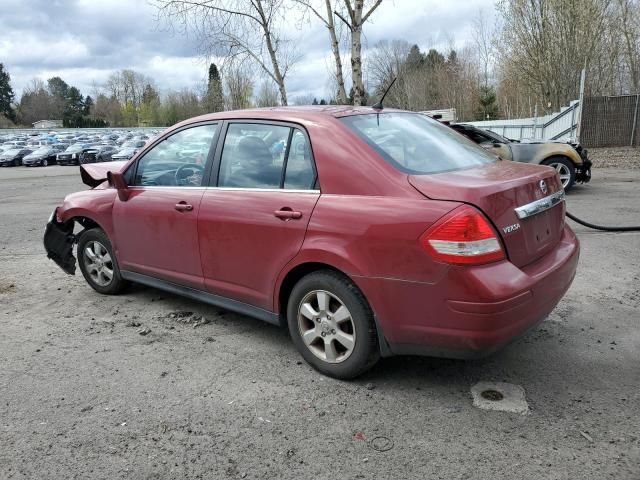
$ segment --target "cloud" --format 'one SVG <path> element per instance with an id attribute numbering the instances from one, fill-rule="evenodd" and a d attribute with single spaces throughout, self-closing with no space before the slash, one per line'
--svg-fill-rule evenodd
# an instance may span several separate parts
<path id="1" fill-rule="evenodd" d="M 162 91 L 199 87 L 206 76 L 207 63 L 199 56 L 197 39 L 164 30 L 156 21 L 156 10 L 144 0 L 4 0 L 0 20 L 0 60 L 11 75 L 13 86 L 18 98 L 24 88 L 34 76 L 45 80 L 56 74 L 86 94 L 92 94 L 95 85 L 103 84 L 110 73 L 125 68 L 133 69 L 151 77 Z M 493 12 L 493 0 L 468 0 L 461 2 L 446 0 L 385 0 L 365 27 L 364 46 L 373 46 L 378 40 L 400 38 L 419 45 L 422 49 L 460 47 L 469 40 L 472 20 L 481 9 Z M 289 97 L 308 94 L 326 98 L 331 95 L 333 62 L 326 28 L 311 17 L 308 22 L 286 26 L 301 60 L 286 78 Z M 345 74 L 349 71 L 349 46 L 343 33 Z M 264 76 L 257 74 L 256 88 Z"/>

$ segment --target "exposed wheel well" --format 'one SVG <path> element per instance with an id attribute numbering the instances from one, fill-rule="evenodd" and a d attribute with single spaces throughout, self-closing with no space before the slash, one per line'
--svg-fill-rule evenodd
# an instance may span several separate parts
<path id="1" fill-rule="evenodd" d="M 79 216 L 75 217 L 73 217 L 70 221 L 72 220 L 78 223 L 84 230 L 88 230 L 94 228 L 98 228 L 102 229 L 102 227 L 97 223 L 93 220 L 87 217 Z"/>
<path id="2" fill-rule="evenodd" d="M 305 263 L 297 266 L 287 273 L 280 287 L 279 296 L 279 310 L 282 318 L 286 318 L 287 305 L 292 289 L 299 280 L 305 276 L 313 272 L 323 270 L 330 270 L 336 272 L 349 278 L 345 273 L 330 265 L 322 263 L 313 262 L 311 263 Z"/>

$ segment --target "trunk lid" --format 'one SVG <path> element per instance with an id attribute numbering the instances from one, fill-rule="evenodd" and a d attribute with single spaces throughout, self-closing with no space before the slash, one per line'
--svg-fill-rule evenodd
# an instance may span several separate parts
<path id="1" fill-rule="evenodd" d="M 560 241 L 564 227 L 565 205 L 563 201 L 550 208 L 528 217 L 520 219 L 516 213 L 515 209 L 549 196 L 562 190 L 556 171 L 549 167 L 506 161 L 500 161 L 474 168 L 436 174 L 418 175 L 409 175 L 408 179 L 410 184 L 425 196 L 435 200 L 458 201 L 472 205 L 482 211 L 493 224 L 505 247 L 507 255 L 514 265 L 521 267 L 533 262 L 551 250 Z M 541 186 L 541 181 L 545 181 L 546 193 Z"/>

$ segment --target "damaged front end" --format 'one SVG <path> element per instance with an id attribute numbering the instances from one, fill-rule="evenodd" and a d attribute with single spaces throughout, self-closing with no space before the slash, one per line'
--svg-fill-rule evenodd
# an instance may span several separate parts
<path id="1" fill-rule="evenodd" d="M 44 245 L 48 258 L 51 259 L 67 273 L 71 275 L 75 275 L 76 265 L 76 260 L 73 254 L 73 247 L 77 240 L 77 236 L 73 234 L 74 226 L 74 221 L 72 220 L 66 223 L 59 222 L 57 218 L 57 207 L 52 214 L 46 226 L 44 236 Z"/>
<path id="2" fill-rule="evenodd" d="M 588 156 L 588 151 L 578 143 L 571 143 L 573 147 L 580 156 L 582 160 L 582 164 L 575 166 L 576 171 L 576 175 L 575 179 L 576 183 L 588 183 L 591 179 L 591 171 L 592 163 Z"/>

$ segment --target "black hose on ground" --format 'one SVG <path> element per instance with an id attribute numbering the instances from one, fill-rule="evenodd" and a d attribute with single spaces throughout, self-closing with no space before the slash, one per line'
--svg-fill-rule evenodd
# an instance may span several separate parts
<path id="1" fill-rule="evenodd" d="M 589 223 L 576 217 L 567 211 L 566 216 L 575 222 L 580 224 L 586 227 L 598 230 L 612 232 L 621 232 L 636 231 L 640 231 L 640 226 L 631 226 L 613 227 L 601 226 Z"/>

